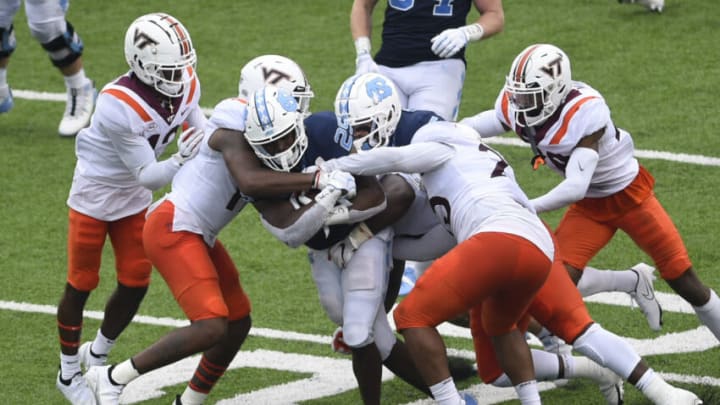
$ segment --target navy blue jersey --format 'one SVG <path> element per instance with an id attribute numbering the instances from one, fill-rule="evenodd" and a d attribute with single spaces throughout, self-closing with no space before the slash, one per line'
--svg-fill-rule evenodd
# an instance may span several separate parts
<path id="1" fill-rule="evenodd" d="M 390 139 L 389 146 L 403 146 L 408 145 L 419 128 L 428 123 L 436 121 L 443 120 L 440 116 L 430 111 L 419 110 L 415 111 L 407 110 L 402 110 L 400 121 L 399 121 L 395 131 Z"/>
<path id="2" fill-rule="evenodd" d="M 375 61 L 379 64 L 391 67 L 400 67 L 412 65 L 422 61 L 429 61 L 441 59 L 431 51 L 431 39 L 438 34 L 446 29 L 464 26 L 473 0 L 388 0 L 383 25 L 381 48 L 375 56 Z M 465 48 L 451 57 L 465 61 Z"/>
<path id="3" fill-rule="evenodd" d="M 304 120 L 305 129 L 308 140 L 308 147 L 296 169 L 300 171 L 305 168 L 316 164 L 316 159 L 320 156 L 323 160 L 327 160 L 348 155 L 353 142 L 346 131 L 338 128 L 336 116 L 331 110 L 312 114 Z M 305 243 L 308 247 L 318 250 L 326 249 L 346 238 L 355 225 L 351 224 L 342 224 L 329 227 L 330 231 L 327 235 L 321 230 Z"/>

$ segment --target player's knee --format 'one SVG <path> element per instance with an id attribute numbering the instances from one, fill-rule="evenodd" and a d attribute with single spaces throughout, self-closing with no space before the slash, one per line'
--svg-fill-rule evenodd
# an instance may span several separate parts
<path id="1" fill-rule="evenodd" d="M 68 273 L 68 277 L 67 281 L 72 287 L 80 291 L 87 292 L 93 291 L 97 287 L 99 283 L 99 271 L 93 271 L 75 270 L 71 269 Z"/>
<path id="2" fill-rule="evenodd" d="M 573 342 L 573 348 L 587 357 L 599 364 L 603 365 L 605 364 L 605 360 L 601 354 L 597 351 L 592 343 L 593 339 L 592 336 L 599 333 L 603 330 L 599 324 L 593 324 Z"/>
<path id="3" fill-rule="evenodd" d="M 351 322 L 343 325 L 343 339 L 348 346 L 355 348 L 363 347 L 374 342 L 374 338 L 371 330 L 369 326 Z"/>
<path id="4" fill-rule="evenodd" d="M 390 329 L 390 333 L 383 333 L 379 331 L 375 335 L 374 341 L 377 348 L 380 354 L 382 360 L 385 361 L 391 353 L 393 348 L 398 340 L 395 335 Z"/>
<path id="5" fill-rule="evenodd" d="M 2 59 L 10 56 L 16 47 L 16 41 L 14 33 L 14 28 L 12 24 L 9 28 L 0 27 L 0 59 Z"/>
<path id="6" fill-rule="evenodd" d="M 135 288 L 148 287 L 150 283 L 152 270 L 152 265 L 148 259 L 138 259 L 131 262 L 126 262 L 118 265 L 117 281 L 121 284 L 128 287 Z"/>
<path id="7" fill-rule="evenodd" d="M 32 33 L 40 42 L 48 54 L 52 62 L 56 67 L 61 68 L 68 66 L 75 62 L 82 55 L 83 47 L 83 42 L 70 23 L 68 21 L 64 30 L 57 32 L 57 27 L 55 23 L 43 24 L 31 24 L 30 28 Z"/>

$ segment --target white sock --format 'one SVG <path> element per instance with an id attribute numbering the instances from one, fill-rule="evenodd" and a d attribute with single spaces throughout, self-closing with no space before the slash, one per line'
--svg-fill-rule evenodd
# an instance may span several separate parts
<path id="1" fill-rule="evenodd" d="M 0 87 L 3 87 L 7 85 L 7 69 L 5 68 L 0 68 Z"/>
<path id="2" fill-rule="evenodd" d="M 541 381 L 553 381 L 563 377 L 559 375 L 560 369 L 560 362 L 561 360 L 559 356 L 553 353 L 547 352 L 543 350 L 531 349 L 531 353 L 535 372 L 536 380 Z M 568 376 L 566 372 L 564 376 Z"/>
<path id="3" fill-rule="evenodd" d="M 66 381 L 71 379 L 74 375 L 81 371 L 81 368 L 79 360 L 79 355 L 67 355 L 61 353 L 60 356 L 61 378 Z"/>
<path id="4" fill-rule="evenodd" d="M 116 365 L 113 369 L 111 375 L 112 380 L 117 383 L 123 385 L 127 384 L 139 376 L 140 374 L 135 368 L 130 358 Z"/>
<path id="5" fill-rule="evenodd" d="M 668 391 L 674 389 L 650 368 L 643 375 L 635 386 L 649 399 L 655 403 L 664 403 L 667 399 L 665 398 Z"/>
<path id="6" fill-rule="evenodd" d="M 92 343 L 91 348 L 92 353 L 99 356 L 107 356 L 108 354 L 115 344 L 115 340 L 109 339 L 103 335 L 100 329 L 98 329 L 96 336 Z"/>
<path id="7" fill-rule="evenodd" d="M 624 379 L 627 379 L 642 358 L 638 355 L 626 340 L 604 329 L 598 324 L 594 324 L 575 340 L 573 346 L 575 350 L 604 367 L 608 368 Z"/>
<path id="8" fill-rule="evenodd" d="M 446 379 L 429 387 L 433 397 L 439 405 L 451 405 L 462 404 L 463 400 L 458 392 L 453 380 L 452 377 Z"/>
<path id="9" fill-rule="evenodd" d="M 692 306 L 701 322 L 706 325 L 718 340 L 720 340 L 720 300 L 714 290 L 710 289 L 710 299 L 703 305 L 698 307 Z"/>
<path id="10" fill-rule="evenodd" d="M 206 398 L 207 398 L 208 394 L 201 393 L 193 390 L 188 386 L 187 386 L 182 395 L 180 400 L 183 405 L 202 405 Z"/>
<path id="11" fill-rule="evenodd" d="M 583 270 L 582 275 L 577 285 L 577 287 L 583 297 L 586 297 L 601 292 L 611 292 L 615 291 L 624 292 L 629 292 L 633 291 L 638 280 L 638 276 L 634 271 L 628 270 L 601 270 L 588 266 Z"/>
<path id="12" fill-rule="evenodd" d="M 67 89 L 76 88 L 80 88 L 86 84 L 89 80 L 85 74 L 84 69 L 80 69 L 78 72 L 72 75 L 64 77 L 65 82 Z"/>
<path id="13" fill-rule="evenodd" d="M 538 389 L 536 380 L 529 380 L 521 383 L 515 386 L 515 390 L 522 405 L 540 405 L 541 403 Z"/>

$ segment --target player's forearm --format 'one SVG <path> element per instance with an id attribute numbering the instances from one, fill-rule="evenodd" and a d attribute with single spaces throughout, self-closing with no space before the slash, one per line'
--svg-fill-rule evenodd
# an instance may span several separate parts
<path id="1" fill-rule="evenodd" d="M 419 173 L 431 170 L 443 163 L 453 155 L 454 151 L 452 147 L 436 142 L 418 142 L 420 143 L 399 147 L 384 147 L 349 155 L 341 158 L 328 161 L 323 164 L 323 170 L 340 170 L 359 175 L 375 175 L 393 172 Z"/>
<path id="2" fill-rule="evenodd" d="M 476 0 L 475 3 L 480 15 L 476 22 L 482 26 L 483 32 L 482 38 L 486 39 L 500 32 L 504 29 L 504 13 L 501 1 L 499 0 Z"/>
<path id="3" fill-rule="evenodd" d="M 350 25 L 352 37 L 354 41 L 361 37 L 371 38 L 372 17 L 372 13 L 377 1 L 375 0 L 355 0 L 352 5 L 350 17 Z"/>

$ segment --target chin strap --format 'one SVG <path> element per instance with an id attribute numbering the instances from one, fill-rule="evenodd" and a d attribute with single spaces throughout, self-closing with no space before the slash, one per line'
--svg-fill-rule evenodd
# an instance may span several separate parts
<path id="1" fill-rule="evenodd" d="M 536 131 L 533 127 L 527 126 L 522 128 L 521 132 L 526 141 L 529 143 L 534 154 L 533 158 L 531 160 L 531 165 L 533 170 L 537 170 L 540 166 L 545 164 L 545 157 L 539 149 L 535 138 L 536 134 Z"/>

